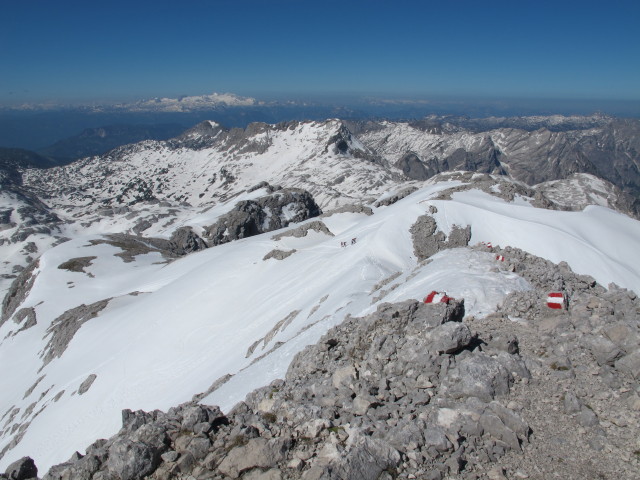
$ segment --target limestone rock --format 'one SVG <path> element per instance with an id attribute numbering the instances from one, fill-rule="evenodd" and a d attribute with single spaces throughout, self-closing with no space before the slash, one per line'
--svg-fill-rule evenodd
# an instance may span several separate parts
<path id="1" fill-rule="evenodd" d="M 430 349 L 439 353 L 451 354 L 457 352 L 471 343 L 472 335 L 468 327 L 462 323 L 452 322 L 448 322 L 428 332 L 427 335 L 430 345 Z"/>
<path id="2" fill-rule="evenodd" d="M 220 217 L 215 224 L 208 227 L 205 232 L 205 236 L 211 245 L 217 245 L 286 227 L 291 223 L 299 222 L 320 215 L 321 211 L 310 194 L 302 189 L 284 189 L 270 195 L 253 200 L 240 201 L 231 211 Z"/>
<path id="3" fill-rule="evenodd" d="M 35 259 L 27 268 L 23 270 L 17 278 L 12 282 L 10 287 L 2 302 L 2 314 L 0 318 L 0 326 L 13 315 L 13 314 L 22 303 L 30 291 L 34 283 L 37 276 L 37 270 L 39 266 L 39 261 Z"/>
<path id="4" fill-rule="evenodd" d="M 635 379 L 640 380 L 640 348 L 616 361 L 615 366 L 619 370 L 620 370 L 629 374 Z"/>
<path id="5" fill-rule="evenodd" d="M 97 377 L 98 376 L 94 374 L 90 374 L 82 383 L 78 389 L 78 394 L 82 395 L 83 394 L 87 392 Z"/>
<path id="6" fill-rule="evenodd" d="M 185 255 L 193 252 L 202 250 L 207 248 L 207 244 L 189 227 L 181 227 L 174 231 L 170 238 L 169 242 L 173 246 L 173 250 L 179 255 Z"/>
<path id="7" fill-rule="evenodd" d="M 467 246 L 471 237 L 471 230 L 470 226 L 462 227 L 454 225 L 448 237 L 441 231 L 437 231 L 437 224 L 434 218 L 428 215 L 424 215 L 419 217 L 414 225 L 410 229 L 413 241 L 414 253 L 419 260 L 424 260 L 445 249 Z"/>
<path id="8" fill-rule="evenodd" d="M 617 359 L 623 356 L 622 352 L 615 343 L 601 336 L 586 337 L 585 342 L 588 346 L 595 357 L 599 365 L 613 365 Z"/>
<path id="9" fill-rule="evenodd" d="M 277 439 L 269 440 L 262 438 L 255 438 L 248 441 L 247 445 L 234 448 L 225 458 L 218 468 L 220 472 L 232 478 L 237 478 L 245 471 L 255 468 L 268 468 L 276 466 L 278 462 L 284 461 L 286 452 L 289 450 L 291 444 L 289 440 L 285 439 Z"/>
<path id="10" fill-rule="evenodd" d="M 123 480 L 139 480 L 152 473 L 157 468 L 161 461 L 161 454 L 165 452 L 155 447 L 142 442 L 124 438 L 116 441 L 109 449 L 109 456 L 107 462 L 108 469 Z"/>
<path id="11" fill-rule="evenodd" d="M 5 471 L 5 476 L 10 480 L 26 480 L 36 478 L 38 470 L 33 460 L 29 457 L 23 457 L 9 465 Z"/>
<path id="12" fill-rule="evenodd" d="M 481 352 L 470 355 L 461 361 L 443 380 L 442 388 L 445 394 L 454 398 L 476 397 L 484 401 L 489 402 L 498 395 L 504 395 L 509 393 L 509 388 L 513 381 L 511 374 L 496 360 Z"/>
<path id="13" fill-rule="evenodd" d="M 74 336 L 84 323 L 96 317 L 108 304 L 111 299 L 109 298 L 87 305 L 83 304 L 77 307 L 68 310 L 54 320 L 47 330 L 47 334 L 51 337 L 45 348 L 43 360 L 45 366 L 55 358 L 59 358 L 64 352 Z"/>

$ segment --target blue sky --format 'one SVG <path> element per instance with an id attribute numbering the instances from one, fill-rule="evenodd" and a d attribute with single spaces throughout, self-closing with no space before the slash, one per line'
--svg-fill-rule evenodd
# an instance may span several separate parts
<path id="1" fill-rule="evenodd" d="M 366 1 L 240 0 L 124 1 L 0 0 L 0 104 L 50 101 L 83 102 L 227 92 L 259 97 L 349 94 L 412 97 L 441 96 L 640 100 L 640 1 L 456 1 L 370 0 Z"/>

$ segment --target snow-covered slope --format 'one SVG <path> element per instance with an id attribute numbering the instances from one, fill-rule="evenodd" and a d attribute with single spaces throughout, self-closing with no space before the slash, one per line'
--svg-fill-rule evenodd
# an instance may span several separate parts
<path id="1" fill-rule="evenodd" d="M 343 212 L 321 218 L 332 235 L 310 229 L 306 236 L 264 234 L 202 251 L 170 262 L 156 251 L 123 253 L 124 244 L 99 235 L 80 237 L 48 250 L 25 280 L 27 287 L 14 315 L 0 327 L 0 374 L 8 388 L 0 390 L 0 450 L 5 451 L 0 468 L 23 455 L 31 455 L 43 471 L 100 437 L 106 437 L 119 430 L 121 409 L 165 409 L 198 395 L 202 401 L 228 409 L 252 389 L 283 375 L 293 355 L 349 315 L 364 315 L 383 302 L 422 297 L 431 290 L 441 290 L 464 300 L 469 315 L 483 316 L 495 310 L 509 292 L 531 288 L 526 281 L 495 260 L 495 254 L 481 248 L 444 250 L 425 262 L 416 260 L 410 229 L 420 215 L 431 214 L 445 234 L 454 226 L 471 225 L 471 244 L 491 241 L 495 245 L 518 247 L 556 262 L 565 260 L 576 272 L 591 275 L 604 285 L 612 281 L 640 293 L 640 222 L 603 207 L 589 207 L 582 212 L 562 212 L 531 207 L 531 198 L 518 197 L 511 202 L 478 190 L 461 190 L 462 182 L 439 179 L 387 207 L 372 207 L 373 214 Z M 286 254 L 275 258 L 263 259 L 274 249 Z"/>
<path id="2" fill-rule="evenodd" d="M 245 129 L 226 130 L 213 122 L 204 122 L 175 140 L 164 142 L 147 141 L 117 149 L 105 156 L 89 158 L 66 166 L 45 171 L 28 170 L 23 182 L 49 200 L 52 205 L 61 208 L 68 206 L 85 207 L 85 214 L 94 213 L 98 208 L 130 206 L 143 201 L 163 201 L 175 206 L 186 202 L 193 206 L 209 205 L 230 198 L 262 181 L 305 189 L 312 193 L 322 207 L 337 206 L 366 195 L 376 196 L 393 184 L 392 174 L 383 164 L 374 162 L 374 154 L 363 146 L 338 120 L 323 122 L 296 122 L 281 125 L 253 124 Z M 400 180 L 399 174 L 395 180 L 397 184 Z"/>
<path id="3" fill-rule="evenodd" d="M 148 141 L 122 147 L 102 156 L 86 158 L 64 167 L 45 170 L 28 169 L 19 176 L 20 199 L 8 192 L 0 200 L 0 258 L 4 263 L 0 264 L 0 291 L 6 291 L 9 279 L 52 244 L 65 238 L 75 238 L 78 234 L 123 232 L 166 237 L 182 225 L 202 224 L 231 209 L 237 201 L 256 197 L 254 186 L 265 181 L 273 185 L 307 189 L 324 210 L 373 198 L 402 184 L 401 172 L 390 168 L 355 138 L 339 120 L 325 122 L 295 122 L 279 125 L 253 124 L 245 129 L 226 129 L 213 122 L 203 122 L 175 139 L 166 142 Z M 41 211 L 38 218 L 26 218 L 20 211 Z M 42 239 L 19 233 L 48 231 Z M 43 224 L 39 217 L 54 219 Z M 24 203 L 27 192 L 33 201 Z"/>
<path id="4" fill-rule="evenodd" d="M 339 119 L 320 122 L 292 122 L 275 125 L 255 123 L 244 129 L 226 129 L 213 122 L 203 122 L 176 138 L 168 141 L 148 141 L 121 147 L 101 156 L 87 158 L 61 168 L 12 171 L 10 176 L 21 199 L 3 197 L 0 225 L 0 291 L 5 291 L 11 278 L 53 243 L 87 233 L 118 232 L 169 237 L 176 228 L 187 224 L 193 216 L 208 217 L 212 209 L 229 208 L 259 182 L 305 189 L 311 193 L 322 209 L 326 210 L 348 204 L 369 201 L 402 185 L 416 184 L 444 171 L 459 169 L 492 173 L 527 182 L 562 179 L 567 181 L 546 186 L 544 182 L 535 188 L 557 208 L 580 209 L 589 204 L 608 206 L 633 215 L 638 213 L 638 201 L 605 182 L 571 176 L 576 172 L 594 172 L 596 168 L 608 168 L 600 176 L 624 177 L 627 187 L 633 189 L 638 147 L 635 139 L 636 123 L 600 118 L 594 123 L 588 117 L 581 129 L 566 131 L 499 129 L 480 132 L 437 118 L 426 119 L 422 122 L 372 122 L 354 125 L 354 134 Z M 38 217 L 20 215 L 27 208 L 39 212 Z M 549 124 L 564 124 L 558 119 L 549 118 Z M 565 118 L 572 125 L 580 119 Z M 29 231 L 41 236 L 29 238 Z M 43 226 L 39 218 L 48 219 Z"/>

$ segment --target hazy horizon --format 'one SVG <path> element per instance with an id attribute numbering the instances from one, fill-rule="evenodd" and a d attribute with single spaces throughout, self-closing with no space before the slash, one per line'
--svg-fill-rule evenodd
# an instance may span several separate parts
<path id="1" fill-rule="evenodd" d="M 172 0 L 90 3 L 73 0 L 49 1 L 35 0 L 28 2 L 5 2 L 0 8 L 3 20 L 0 32 L 0 106 L 52 103 L 78 104 L 127 102 L 135 99 L 228 92 L 259 98 L 367 97 L 497 99 L 548 99 L 589 102 L 640 102 L 639 28 L 640 4 L 630 1 L 611 2 L 604 9 L 601 2 L 583 1 L 577 6 L 549 1 L 521 4 L 499 0 L 484 3 L 465 1 L 449 4 L 411 0 L 398 0 L 392 3 L 381 0 L 312 3 L 295 0 L 248 0 L 240 1 Z"/>
<path id="2" fill-rule="evenodd" d="M 475 100 L 456 98 L 421 103 L 391 102 L 354 103 L 350 105 L 348 100 L 332 97 L 332 102 L 286 104 L 286 102 L 265 106 L 229 107 L 220 109 L 200 110 L 181 112 L 112 110 L 66 108 L 45 110 L 0 110 L 0 147 L 24 148 L 34 150 L 45 148 L 62 139 L 80 134 L 87 129 L 117 125 L 179 125 L 185 130 L 204 120 L 214 120 L 227 127 L 245 127 L 252 122 L 275 123 L 294 120 L 323 120 L 329 118 L 357 120 L 375 119 L 404 120 L 419 119 L 431 115 L 445 116 L 450 115 L 474 118 L 561 115 L 589 115 L 597 113 L 626 118 L 640 118 L 640 102 L 608 101 L 603 102 L 549 99 L 542 101 L 538 99 L 502 100 Z"/>

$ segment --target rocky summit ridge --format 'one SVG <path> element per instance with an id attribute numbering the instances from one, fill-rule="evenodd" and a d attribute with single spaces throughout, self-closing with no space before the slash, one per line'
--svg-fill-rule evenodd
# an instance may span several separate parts
<path id="1" fill-rule="evenodd" d="M 514 270 L 535 282 L 534 292 L 514 293 L 496 313 L 484 318 L 464 317 L 464 302 L 427 304 L 410 301 L 382 305 L 366 318 L 348 318 L 294 358 L 284 378 L 255 391 L 226 414 L 216 408 L 189 401 L 166 412 L 122 411 L 122 429 L 113 437 L 88 446 L 84 455 L 76 453 L 66 462 L 51 468 L 42 478 L 48 480 L 75 478 L 99 479 L 242 478 L 278 479 L 507 478 L 634 478 L 638 472 L 637 437 L 640 398 L 634 387 L 640 374 L 640 338 L 637 333 L 640 301 L 633 292 L 613 288 L 607 291 L 592 280 L 519 250 L 493 250 L 505 255 Z M 530 299 L 560 286 L 570 293 L 572 305 L 570 311 L 540 311 Z M 24 459 L 7 469 L 6 478 L 26 479 L 19 469 L 36 474 L 29 459 Z M 509 315 L 522 320 L 515 325 Z"/>

